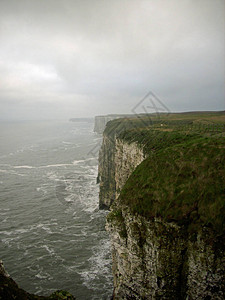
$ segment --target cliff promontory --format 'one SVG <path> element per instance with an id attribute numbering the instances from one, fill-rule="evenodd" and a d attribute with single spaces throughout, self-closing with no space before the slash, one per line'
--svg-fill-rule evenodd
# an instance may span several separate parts
<path id="1" fill-rule="evenodd" d="M 103 146 L 100 153 L 99 179 L 100 183 L 100 201 L 103 207 L 112 207 L 107 219 L 107 229 L 110 234 L 112 245 L 113 273 L 114 279 L 114 299 L 224 299 L 225 291 L 225 257 L 224 253 L 225 245 L 224 239 L 225 235 L 224 225 L 225 197 L 224 189 L 225 175 L 225 146 L 223 128 L 223 114 L 221 123 L 220 115 L 214 123 L 211 118 L 212 124 L 204 115 L 204 122 L 196 121 L 196 116 L 191 117 L 182 116 L 180 120 L 176 118 L 157 121 L 150 123 L 137 120 L 128 121 L 116 120 L 109 122 L 103 135 Z"/>

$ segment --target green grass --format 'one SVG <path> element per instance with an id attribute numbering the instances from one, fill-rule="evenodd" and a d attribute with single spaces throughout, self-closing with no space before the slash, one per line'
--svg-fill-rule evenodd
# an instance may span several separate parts
<path id="1" fill-rule="evenodd" d="M 162 138 L 166 137 L 162 134 L 169 131 L 176 131 L 182 140 L 181 134 L 200 136 L 198 135 L 204 135 L 208 136 L 221 133 L 225 131 L 225 112 L 192 112 L 190 113 L 176 113 L 155 115 L 157 114 L 142 115 L 138 117 L 129 117 L 117 119 L 108 122 L 105 129 L 104 134 L 113 140 L 116 136 L 129 142 L 133 142 L 135 141 L 145 146 L 145 150 L 148 151 L 148 144 L 150 146 L 153 137 L 156 144 L 159 139 L 152 131 L 156 131 Z"/>
<path id="2" fill-rule="evenodd" d="M 149 128 L 149 129 L 136 130 L 131 130 L 122 132 L 119 136 L 119 138 L 129 143 L 136 142 L 143 147 L 146 154 L 150 154 L 152 152 L 157 151 L 164 148 L 170 147 L 174 145 L 195 139 L 202 136 L 199 132 L 184 132 L 173 129 L 172 131 L 168 131 L 158 130 L 154 128 L 153 129 Z"/>
<path id="3" fill-rule="evenodd" d="M 195 231 L 200 226 L 204 225 L 212 227 L 219 234 L 224 233 L 225 215 L 225 191 L 224 187 L 225 177 L 225 144 L 224 137 L 220 136 L 211 136 L 199 137 L 199 134 L 187 134 L 182 137 L 182 133 L 174 132 L 167 132 L 167 137 L 160 133 L 156 141 L 155 148 L 147 159 L 140 164 L 130 177 L 121 192 L 119 201 L 129 206 L 132 212 L 142 215 L 148 218 L 160 217 L 167 221 L 173 221 L 188 225 L 191 231 Z"/>

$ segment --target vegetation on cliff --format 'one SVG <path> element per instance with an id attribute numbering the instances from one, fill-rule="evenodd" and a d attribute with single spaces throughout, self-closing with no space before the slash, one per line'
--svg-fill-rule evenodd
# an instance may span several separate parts
<path id="1" fill-rule="evenodd" d="M 108 122 L 104 131 L 104 135 L 108 137 L 113 139 L 116 137 L 124 138 L 128 141 L 136 140 L 142 139 L 140 134 L 145 135 L 143 131 L 144 130 L 154 129 L 162 131 L 170 131 L 175 129 L 181 131 L 189 131 L 198 133 L 213 132 L 220 132 L 225 129 L 225 124 L 224 120 L 225 112 L 190 112 L 188 113 L 180 113 L 162 114 L 164 113 L 156 114 L 146 114 L 138 115 L 134 118 L 135 117 L 129 117 L 116 119 Z M 128 132 L 130 133 L 128 138 Z"/>
<path id="2" fill-rule="evenodd" d="M 224 188 L 225 176 L 225 143 L 224 139 L 225 121 L 225 112 L 191 112 L 187 113 L 160 114 L 160 119 L 157 114 L 139 116 L 135 118 L 127 118 L 110 121 L 107 125 L 104 134 L 113 139 L 118 138 L 123 141 L 129 143 L 135 142 L 142 148 L 148 157 L 137 168 L 129 178 L 121 192 L 119 202 L 128 205 L 133 212 L 149 218 L 160 217 L 167 221 L 175 221 L 181 224 L 189 224 L 189 229 L 196 231 L 199 224 L 210 226 L 219 234 L 224 233 L 225 215 L 225 192 Z"/>
<path id="3" fill-rule="evenodd" d="M 167 221 L 175 221 L 181 224 L 188 224 L 190 230 L 195 231 L 200 224 L 210 226 L 219 234 L 224 233 L 225 215 L 224 217 L 225 205 L 225 192 L 224 188 L 225 176 L 225 143 L 224 136 L 220 135 L 216 135 L 200 137 L 195 137 L 195 134 L 181 136 L 175 132 L 159 133 L 159 138 L 154 139 L 160 144 L 161 139 L 161 147 L 156 144 L 156 151 L 152 151 L 148 158 L 141 163 L 129 178 L 121 192 L 120 197 L 120 202 L 129 206 L 133 213 L 137 213 L 149 218 L 160 217 Z M 174 143 L 177 136 L 177 144 Z M 164 142 L 164 133 L 166 138 Z M 150 135 L 155 133 L 151 132 Z"/>
<path id="4" fill-rule="evenodd" d="M 144 114 L 136 116 L 122 118 L 114 120 L 108 122 L 104 131 L 103 138 L 103 142 L 99 157 L 99 169 L 100 197 L 99 208 L 109 208 L 114 201 L 116 197 L 120 192 L 124 182 L 116 185 L 115 178 L 115 153 L 118 152 L 115 147 L 119 144 L 133 144 L 134 147 L 140 147 L 143 156 L 147 156 L 160 150 L 177 144 L 189 142 L 192 140 L 203 137 L 210 137 L 223 132 L 225 128 L 225 124 L 224 120 L 225 112 L 190 112 L 188 113 L 156 114 Z M 128 167 L 128 163 L 132 166 L 133 162 L 136 169 L 135 159 L 129 158 L 129 162 L 127 162 L 129 155 L 124 152 L 125 159 L 120 167 L 126 168 L 123 171 L 124 173 Z M 125 172 L 122 176 L 126 178 Z M 130 175 L 129 170 L 127 177 Z"/>
<path id="5" fill-rule="evenodd" d="M 128 205 L 133 212 L 149 218 L 160 217 L 167 221 L 175 221 L 181 224 L 188 224 L 190 230 L 195 231 L 200 224 L 210 226 L 219 234 L 224 233 L 225 218 L 224 214 L 225 206 L 225 192 L 224 188 L 225 176 L 225 147 L 224 134 L 225 124 L 224 120 L 225 112 L 194 112 L 192 113 L 170 114 L 152 115 L 143 115 L 136 118 L 126 118 L 109 121 L 103 133 L 113 141 L 115 137 L 127 143 L 135 142 L 143 149 L 148 158 L 140 164 L 130 177 L 121 192 L 119 202 Z"/>

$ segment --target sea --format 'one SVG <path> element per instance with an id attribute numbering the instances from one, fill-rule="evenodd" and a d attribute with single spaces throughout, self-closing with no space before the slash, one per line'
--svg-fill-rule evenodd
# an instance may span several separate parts
<path id="1" fill-rule="evenodd" d="M 99 188 L 96 182 L 98 163 L 98 151 L 102 140 L 101 136 L 93 132 L 94 123 L 91 119 L 89 122 L 49 121 L 34 121 L 0 122 L 0 257 L 7 271 L 20 287 L 31 293 L 42 295 L 48 295 L 57 290 L 64 289 L 73 294 L 78 300 L 97 299 L 110 299 L 113 292 L 110 243 L 109 237 L 105 229 L 105 218 L 108 212 L 98 209 L 98 198 Z"/>

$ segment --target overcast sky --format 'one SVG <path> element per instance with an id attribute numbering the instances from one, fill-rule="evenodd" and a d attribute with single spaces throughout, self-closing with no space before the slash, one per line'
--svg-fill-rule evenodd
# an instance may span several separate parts
<path id="1" fill-rule="evenodd" d="M 213 110 L 224 110 L 225 93 L 224 88 L 224 59 L 225 55 L 224 44 L 224 0 L 74 0 L 0 0 L 0 119 L 67 119 L 71 117 L 81 117 L 112 113 L 130 113 L 149 90 L 156 94 L 170 111 Z"/>

